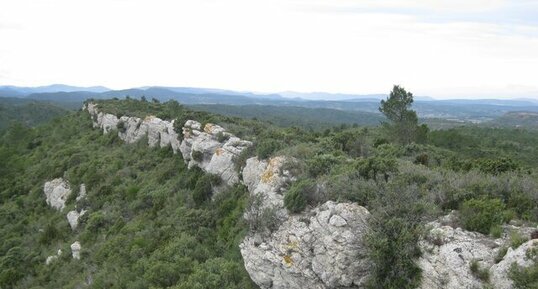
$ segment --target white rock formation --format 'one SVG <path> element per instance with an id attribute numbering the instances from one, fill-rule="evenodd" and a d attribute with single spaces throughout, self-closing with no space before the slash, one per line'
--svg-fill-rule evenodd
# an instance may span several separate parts
<path id="1" fill-rule="evenodd" d="M 512 284 L 507 275 L 510 266 L 514 261 L 522 266 L 531 266 L 533 262 L 525 259 L 525 252 L 534 242 L 530 241 L 514 250 L 510 248 L 500 263 L 495 264 L 495 259 L 501 248 L 510 245 L 509 234 L 504 234 L 503 238 L 495 239 L 475 232 L 471 232 L 449 226 L 444 226 L 437 222 L 432 222 L 430 231 L 424 240 L 419 243 L 423 256 L 418 260 L 418 264 L 422 270 L 422 284 L 420 288 L 427 289 L 483 288 L 487 284 L 478 278 L 472 273 L 470 268 L 473 261 L 477 261 L 480 269 L 489 271 L 491 284 L 495 284 L 493 288 L 512 289 Z M 505 230 L 516 230 L 526 232 L 529 228 L 520 228 L 506 226 Z"/>
<path id="2" fill-rule="evenodd" d="M 79 195 L 76 198 L 76 202 L 78 202 L 86 197 L 87 193 L 86 192 L 86 188 L 85 184 L 81 184 L 80 187 L 79 191 Z"/>
<path id="3" fill-rule="evenodd" d="M 78 226 L 79 222 L 78 222 L 80 217 L 84 215 L 87 212 L 84 209 L 79 212 L 75 210 L 68 212 L 67 217 L 68 222 L 72 230 L 75 230 Z"/>
<path id="4" fill-rule="evenodd" d="M 72 258 L 75 259 L 79 260 L 80 258 L 80 256 L 81 246 L 79 241 L 77 241 L 72 244 L 71 244 Z"/>
<path id="5" fill-rule="evenodd" d="M 65 207 L 65 203 L 67 199 L 71 193 L 71 189 L 70 188 L 69 183 L 61 178 L 58 178 L 51 181 L 46 182 L 44 185 L 44 193 L 46 197 L 46 203 L 50 206 L 58 210 L 62 211 Z"/>
<path id="6" fill-rule="evenodd" d="M 124 141 L 128 143 L 133 143 L 138 141 L 147 135 L 148 139 L 148 145 L 151 147 L 157 146 L 162 147 L 166 147 L 171 146 L 175 154 L 179 148 L 180 144 L 178 135 L 174 130 L 174 121 L 166 121 L 153 116 L 148 116 L 142 120 L 141 118 L 135 117 L 121 116 L 119 119 L 117 116 L 99 111 L 97 105 L 93 103 L 88 103 L 82 108 L 87 110 L 92 117 L 94 127 L 102 129 L 105 134 L 113 130 L 118 130 L 118 126 L 121 124 L 122 128 L 118 131 L 118 136 Z"/>
<path id="7" fill-rule="evenodd" d="M 189 168 L 196 166 L 209 173 L 219 175 L 224 182 L 229 185 L 233 185 L 239 181 L 239 175 L 235 168 L 234 159 L 240 155 L 242 151 L 252 145 L 251 142 L 242 140 L 227 132 L 220 126 L 208 123 L 204 127 L 202 132 L 201 129 L 202 125 L 198 122 L 192 120 L 188 120 L 183 128 L 183 140 L 179 148 Z"/>
<path id="8" fill-rule="evenodd" d="M 278 229 L 270 235 L 255 234 L 247 237 L 240 246 L 246 269 L 254 282 L 264 289 L 269 288 L 361 288 L 367 278 L 369 270 L 369 262 L 366 258 L 366 249 L 363 244 L 362 237 L 367 229 L 367 220 L 370 214 L 366 209 L 355 204 L 327 202 L 307 213 L 290 216 Z"/>
<path id="9" fill-rule="evenodd" d="M 260 160 L 256 157 L 247 159 L 246 164 L 242 172 L 243 181 L 250 193 L 251 197 L 261 198 L 261 206 L 253 209 L 259 210 L 267 208 L 276 208 L 277 216 L 280 220 L 285 220 L 288 216 L 286 209 L 284 207 L 284 192 L 286 185 L 293 181 L 293 177 L 288 172 L 283 169 L 286 159 L 282 155 L 268 160 Z M 255 212 L 246 211 L 245 219 L 250 219 Z"/>
<path id="10" fill-rule="evenodd" d="M 62 252 L 61 248 L 60 250 L 59 248 L 56 255 L 54 255 L 48 256 L 45 262 L 46 265 L 50 265 L 51 263 L 55 261 L 61 256 Z"/>
<path id="11" fill-rule="evenodd" d="M 491 284 L 495 284 L 496 289 L 513 289 L 513 283 L 508 276 L 508 273 L 512 264 L 516 264 L 522 267 L 529 267 L 534 264 L 534 260 L 528 255 L 532 255 L 532 250 L 536 250 L 534 254 L 538 254 L 538 240 L 534 239 L 526 242 L 515 249 L 509 248 L 507 252 L 502 261 L 494 265 L 490 268 Z"/>

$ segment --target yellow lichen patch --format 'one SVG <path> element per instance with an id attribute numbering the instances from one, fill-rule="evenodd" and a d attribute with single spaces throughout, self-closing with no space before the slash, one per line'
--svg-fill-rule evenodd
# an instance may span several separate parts
<path id="1" fill-rule="evenodd" d="M 216 155 L 219 156 L 223 154 L 224 152 L 225 151 L 221 148 L 217 148 L 215 152 Z"/>
<path id="2" fill-rule="evenodd" d="M 297 250 L 299 246 L 299 243 L 296 241 L 291 241 L 287 243 L 287 246 L 286 244 L 287 249 L 292 250 Z"/>
<path id="3" fill-rule="evenodd" d="M 269 167 L 268 167 L 261 176 L 261 179 L 262 183 L 268 183 L 272 178 L 274 174 L 272 169 Z"/>
<path id="4" fill-rule="evenodd" d="M 287 255 L 286 254 L 283 258 L 284 262 L 284 264 L 288 266 L 289 267 L 293 265 L 293 261 L 291 256 Z"/>
<path id="5" fill-rule="evenodd" d="M 278 158 L 271 158 L 268 163 L 268 165 L 261 177 L 261 181 L 264 183 L 266 183 L 270 182 L 274 175 L 277 167 L 280 165 L 280 159 Z"/>
<path id="6" fill-rule="evenodd" d="M 207 133 L 212 133 L 214 125 L 210 123 L 207 123 L 204 127 L 204 131 Z"/>
<path id="7" fill-rule="evenodd" d="M 154 119 L 156 117 L 152 115 L 149 115 L 145 117 L 144 121 L 150 121 Z"/>

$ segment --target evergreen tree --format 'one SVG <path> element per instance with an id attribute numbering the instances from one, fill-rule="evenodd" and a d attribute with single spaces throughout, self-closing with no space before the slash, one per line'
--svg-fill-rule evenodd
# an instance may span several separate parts
<path id="1" fill-rule="evenodd" d="M 381 100 L 379 111 L 383 113 L 389 121 L 383 124 L 388 132 L 389 136 L 393 138 L 399 143 L 406 144 L 415 141 L 417 135 L 418 119 L 416 112 L 410 109 L 411 105 L 413 102 L 413 94 L 407 91 L 402 87 L 395 85 L 389 96 L 386 100 Z"/>

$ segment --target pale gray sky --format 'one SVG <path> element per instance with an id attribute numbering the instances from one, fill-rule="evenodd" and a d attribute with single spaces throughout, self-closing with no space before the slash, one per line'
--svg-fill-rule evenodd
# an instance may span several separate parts
<path id="1" fill-rule="evenodd" d="M 57 83 L 88 86 L 101 85 L 116 89 L 149 85 L 188 86 L 271 92 L 290 90 L 306 92 L 317 91 L 352 93 L 387 93 L 393 84 L 401 84 L 418 95 L 428 95 L 439 98 L 454 97 L 538 97 L 538 0 L 266 0 L 196 0 L 190 1 L 160 0 L 0 0 L 0 85 L 36 86 Z"/>

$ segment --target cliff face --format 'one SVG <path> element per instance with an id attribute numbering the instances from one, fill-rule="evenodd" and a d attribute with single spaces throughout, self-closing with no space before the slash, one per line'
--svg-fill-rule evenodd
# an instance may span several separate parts
<path id="1" fill-rule="evenodd" d="M 99 111 L 97 105 L 89 103 L 84 107 L 92 117 L 94 127 L 102 129 L 105 134 L 117 130 L 118 136 L 127 143 L 133 143 L 147 136 L 149 146 L 172 147 L 174 152 L 180 151 L 189 168 L 196 166 L 207 172 L 220 176 L 226 185 L 232 185 L 242 181 L 247 187 L 251 197 L 257 204 L 245 212 L 245 218 L 251 223 L 256 223 L 261 227 L 251 231 L 240 245 L 245 267 L 253 281 L 262 288 L 363 288 L 371 267 L 367 258 L 367 249 L 363 239 L 368 229 L 369 212 L 358 204 L 328 202 L 299 214 L 289 215 L 284 206 L 284 194 L 290 182 L 296 179 L 285 169 L 286 157 L 275 157 L 268 160 L 261 160 L 256 157 L 248 159 L 245 166 L 239 173 L 234 160 L 253 143 L 235 137 L 220 126 L 212 124 L 205 125 L 189 119 L 182 128 L 182 142 L 174 129 L 174 123 L 154 117 L 140 118 L 107 114 Z M 471 262 L 478 262 L 480 268 L 489 272 L 491 282 L 500 288 L 513 288 L 512 283 L 507 276 L 508 268 L 515 262 L 522 266 L 529 266 L 533 264 L 526 256 L 526 252 L 538 245 L 538 240 L 529 241 L 516 249 L 510 249 L 501 261 L 495 264 L 495 258 L 502 247 L 509 243 L 509 236 L 493 239 L 483 235 L 444 225 L 440 221 L 429 224 L 430 229 L 425 239 L 419 244 L 424 255 L 417 261 L 423 272 L 422 288 L 480 288 L 488 283 L 477 278 L 470 268 Z"/>

